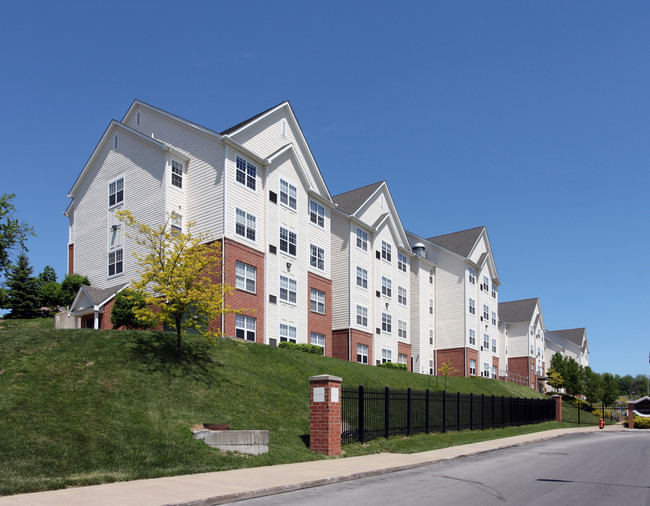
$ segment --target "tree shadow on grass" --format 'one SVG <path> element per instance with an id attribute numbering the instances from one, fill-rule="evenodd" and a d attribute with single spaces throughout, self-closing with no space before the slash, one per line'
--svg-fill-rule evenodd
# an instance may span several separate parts
<path id="1" fill-rule="evenodd" d="M 223 364 L 211 356 L 210 351 L 211 344 L 207 341 L 195 339 L 184 339 L 180 360 L 176 355 L 176 334 L 169 332 L 137 332 L 131 342 L 130 351 L 131 358 L 142 364 L 141 371 L 152 373 L 162 373 L 172 377 L 188 377 L 196 381 L 210 384 L 217 380 L 223 382 L 224 378 L 220 377 L 218 370 Z"/>

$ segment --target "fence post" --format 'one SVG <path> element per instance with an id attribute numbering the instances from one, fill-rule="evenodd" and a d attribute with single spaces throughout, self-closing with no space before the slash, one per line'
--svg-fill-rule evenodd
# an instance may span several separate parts
<path id="1" fill-rule="evenodd" d="M 389 408 L 390 400 L 390 393 L 389 388 L 387 385 L 385 388 L 385 404 L 384 423 L 385 425 L 384 430 L 385 434 L 385 438 L 389 438 L 390 434 L 390 406 Z"/>
<path id="2" fill-rule="evenodd" d="M 310 376 L 310 447 L 312 451 L 330 456 L 336 456 L 341 454 L 341 413 L 340 390 L 342 378 L 329 375 Z"/>
<path id="3" fill-rule="evenodd" d="M 480 423 L 481 429 L 479 430 L 484 430 L 484 416 L 485 416 L 484 412 L 485 408 L 484 399 L 484 394 L 481 394 L 480 404 L 480 414 L 481 412 L 480 419 Z"/>
<path id="4" fill-rule="evenodd" d="M 446 402 L 446 390 L 443 390 L 442 395 L 442 433 L 446 433 L 446 407 L 447 409 Z"/>
<path id="5" fill-rule="evenodd" d="M 505 426 L 505 398 L 502 394 L 501 399 L 501 419 L 502 421 L 501 428 L 504 428 Z"/>
<path id="6" fill-rule="evenodd" d="M 628 427 L 631 429 L 635 428 L 634 427 L 634 409 L 635 403 L 633 400 L 632 402 L 628 401 Z"/>
<path id="7" fill-rule="evenodd" d="M 363 385 L 359 385 L 359 390 L 358 403 L 359 407 L 358 412 L 358 421 L 359 439 L 360 443 L 365 443 L 365 408 L 364 389 Z"/>
<path id="8" fill-rule="evenodd" d="M 577 412 L 578 425 L 581 425 L 580 418 L 580 411 L 581 411 L 580 407 L 580 403 L 578 403 Z"/>
<path id="9" fill-rule="evenodd" d="M 495 427 L 495 397 L 493 393 L 492 395 L 492 428 L 494 431 Z"/>
<path id="10" fill-rule="evenodd" d="M 429 389 L 426 389 L 425 396 L 425 433 L 429 435 L 429 412 L 430 406 Z"/>
<path id="11" fill-rule="evenodd" d="M 407 436 L 411 436 L 411 399 L 412 401 L 411 392 L 411 387 L 408 387 L 407 392 Z"/>
<path id="12" fill-rule="evenodd" d="M 460 392 L 457 392 L 457 431 L 460 431 L 460 424 L 461 406 L 461 396 Z"/>
<path id="13" fill-rule="evenodd" d="M 474 404 L 473 393 L 471 393 L 469 394 L 470 402 L 469 418 L 470 422 L 470 430 L 473 430 L 473 412 Z"/>

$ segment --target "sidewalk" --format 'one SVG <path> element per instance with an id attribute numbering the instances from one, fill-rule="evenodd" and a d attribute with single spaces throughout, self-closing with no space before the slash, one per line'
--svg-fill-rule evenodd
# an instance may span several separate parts
<path id="1" fill-rule="evenodd" d="M 576 427 L 529 434 L 412 454 L 382 454 L 253 468 L 116 483 L 0 497 L 0 506 L 51 505 L 77 506 L 98 505 L 134 506 L 191 505 L 221 504 L 247 498 L 251 498 L 376 475 L 423 466 L 445 460 L 474 455 L 499 449 L 522 445 L 576 433 L 599 432 L 598 427 Z M 622 426 L 608 426 L 601 432 L 611 432 L 625 430 Z"/>

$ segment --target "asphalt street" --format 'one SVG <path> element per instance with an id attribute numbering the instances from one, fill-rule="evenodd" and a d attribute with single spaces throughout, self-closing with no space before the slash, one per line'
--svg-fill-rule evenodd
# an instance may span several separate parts
<path id="1" fill-rule="evenodd" d="M 414 469 L 259 498 L 241 502 L 252 505 L 320 505 L 435 504 L 472 506 L 501 505 L 616 505 L 621 504 L 650 506 L 650 432 L 600 432 L 572 435 L 528 445 L 494 451 L 471 457 L 443 462 Z"/>

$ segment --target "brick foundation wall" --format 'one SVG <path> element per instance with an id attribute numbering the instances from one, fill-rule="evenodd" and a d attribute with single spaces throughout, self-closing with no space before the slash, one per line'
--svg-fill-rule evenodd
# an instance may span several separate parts
<path id="1" fill-rule="evenodd" d="M 437 350 L 437 367 L 439 370 L 443 363 L 448 362 L 456 370 L 449 376 L 469 376 L 469 361 L 471 357 L 477 361 L 477 371 L 478 369 L 478 352 L 469 348 L 454 348 L 452 349 L 445 349 Z M 439 374 L 437 370 L 435 374 Z"/>
<path id="2" fill-rule="evenodd" d="M 398 342 L 398 354 L 403 354 L 407 355 L 407 366 L 409 371 L 412 371 L 411 360 L 411 344 L 404 343 Z"/>
<path id="3" fill-rule="evenodd" d="M 325 335 L 325 356 L 333 357 L 332 322 L 332 281 L 310 272 L 308 274 L 308 282 L 309 286 L 308 293 L 309 298 L 311 293 L 311 288 L 319 290 L 325 293 L 325 314 L 321 314 L 310 310 L 308 317 L 308 329 L 309 333 L 308 338 L 309 340 L 312 332 L 314 332 Z"/>
<path id="4" fill-rule="evenodd" d="M 534 358 L 528 357 L 512 357 L 508 359 L 508 370 L 509 374 L 516 375 L 524 378 L 528 378 L 529 384 L 532 388 L 536 389 L 536 375 L 531 372 L 531 363 L 534 364 Z"/>
<path id="5" fill-rule="evenodd" d="M 364 344 L 368 346 L 368 363 L 371 365 L 373 354 L 373 338 L 372 334 L 360 331 L 356 329 L 338 329 L 332 331 L 332 337 L 333 347 L 332 356 L 344 360 L 348 360 L 348 351 L 350 354 L 350 362 L 357 362 L 357 344 Z M 348 339 L 350 333 L 350 344 Z"/>
<path id="6" fill-rule="evenodd" d="M 223 264 L 225 269 L 225 283 L 233 287 L 233 292 L 225 297 L 226 305 L 235 309 L 241 309 L 243 314 L 256 319 L 256 342 L 264 344 L 266 333 L 264 318 L 265 287 L 264 254 L 236 241 L 226 238 L 222 251 Z M 256 292 L 252 293 L 235 288 L 236 284 L 236 265 L 237 261 L 256 267 Z M 224 314 L 224 335 L 232 337 L 236 335 L 236 314 Z"/>

